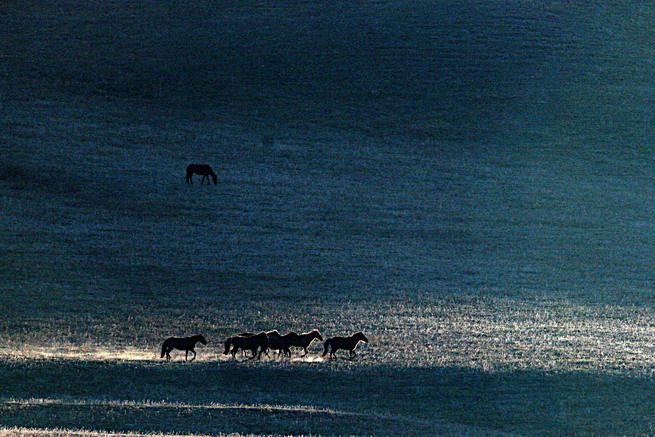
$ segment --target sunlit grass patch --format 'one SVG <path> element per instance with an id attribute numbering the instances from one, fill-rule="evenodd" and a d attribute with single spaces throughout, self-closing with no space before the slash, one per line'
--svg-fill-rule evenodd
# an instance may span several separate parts
<path id="1" fill-rule="evenodd" d="M 154 322 L 126 320 L 123 327 L 119 323 L 88 325 L 88 329 L 67 333 L 65 341 L 30 343 L 29 336 L 10 337 L 0 333 L 2 382 L 6 393 L 3 426 L 89 428 L 84 411 L 93 411 L 103 430 L 212 433 L 216 429 L 195 421 L 192 427 L 176 418 L 167 429 L 171 414 L 184 420 L 200 415 L 235 432 L 264 433 L 283 428 L 288 434 L 324 433 L 335 420 L 346 434 L 408 434 L 407 430 L 441 430 L 444 422 L 519 433 L 534 430 L 534 423 L 544 423 L 543 430 L 563 429 L 573 434 L 646 430 L 646 418 L 653 383 L 655 319 L 649 307 L 575 305 L 565 301 L 547 301 L 461 297 L 373 302 L 364 306 L 356 301 L 337 307 L 312 306 L 292 313 L 286 308 L 258 301 L 269 312 L 245 313 L 240 325 L 215 321 L 237 320 L 237 312 L 217 305 L 192 306 L 179 312 L 180 331 L 193 332 L 198 325 L 206 325 L 207 346 L 198 349 L 198 360 L 186 363 L 182 352 L 169 362 L 159 358 L 160 339 L 165 337 Z M 290 329 L 295 326 L 317 326 L 325 338 L 365 330 L 370 342 L 359 346 L 356 360 L 321 358 L 322 342 L 315 342 L 305 358 L 295 349 L 291 358 L 272 356 L 253 361 L 239 355 L 235 361 L 223 354 L 222 339 L 246 327 Z M 47 339 L 57 339 L 58 324 L 41 331 Z M 126 418 L 122 428 L 111 427 L 117 418 Z M 630 403 L 630 411 L 615 408 L 620 402 Z M 142 426 L 130 421 L 138 413 Z M 594 422 L 593 417 L 606 417 L 606 422 Z M 117 343 L 93 341 L 105 337 Z M 191 323 L 183 325 L 189 315 L 195 317 Z M 26 320 L 25 333 L 34 321 Z"/>
<path id="2" fill-rule="evenodd" d="M 48 429 L 15 427 L 13 428 L 0 428 L 0 435 L 8 437 L 181 437 L 210 437 L 208 434 L 177 434 L 155 433 L 147 433 L 129 432 L 123 433 L 76 429 L 64 429 L 52 428 Z M 211 434 L 211 437 L 264 437 L 264 435 L 229 433 L 231 434 Z"/>
<path id="3" fill-rule="evenodd" d="M 91 345 L 73 345 L 57 344 L 49 346 L 26 344 L 17 349 L 13 349 L 5 347 L 0 349 L 0 358 L 11 359 L 61 359 L 87 361 L 125 361 L 123 360 L 135 361 L 154 360 L 158 357 L 155 351 L 146 351 L 136 348 L 117 347 L 113 348 L 105 346 Z"/>
<path id="4" fill-rule="evenodd" d="M 321 365 L 331 368 L 345 368 L 383 364 L 404 367 L 461 367 L 489 371 L 538 369 L 552 371 L 581 371 L 649 374 L 655 366 L 655 314 L 649 307 L 576 305 L 566 301 L 517 300 L 508 298 L 445 298 L 372 302 L 365 305 L 355 302 L 336 307 L 329 305 L 282 307 L 272 301 L 261 300 L 257 306 L 245 309 L 194 303 L 173 319 L 177 333 L 202 332 L 208 340 L 207 346 L 198 346 L 196 361 L 185 362 L 183 352 L 173 350 L 170 365 L 233 362 L 249 366 L 266 365 L 284 366 Z M 20 322 L 21 329 L 14 329 L 12 322 L 5 322 L 6 330 L 0 334 L 0 359 L 55 359 L 89 361 L 141 361 L 167 363 L 160 358 L 161 343 L 171 332 L 154 320 L 142 315 L 136 318 L 102 324 L 79 321 L 79 330 L 35 319 Z M 250 360 L 238 354 L 236 360 L 223 354 L 223 340 L 243 330 L 278 329 L 284 333 L 294 329 L 301 331 L 310 327 L 318 327 L 325 338 L 363 330 L 370 339 L 368 344 L 360 343 L 355 360 L 344 359 L 348 355 L 339 351 L 337 360 L 322 358 L 322 342 L 314 341 L 307 356 L 295 348 L 291 359 L 279 357 L 273 353 L 258 360 Z M 68 325 L 76 325 L 76 320 L 68 320 Z M 228 320 L 221 325 L 216 320 Z"/>
<path id="5" fill-rule="evenodd" d="M 153 430 L 144 435 L 161 436 L 187 434 L 186 430 L 201 430 L 191 435 L 228 435 L 227 430 L 234 430 L 234 435 L 241 435 L 242 430 L 253 430 L 255 435 L 269 435 L 268 430 L 274 430 L 275 435 L 324 435 L 343 434 L 366 435 L 389 434 L 418 435 L 423 434 L 460 435 L 465 431 L 470 435 L 501 435 L 473 427 L 451 425 L 394 414 L 378 414 L 371 412 L 350 412 L 310 406 L 288 405 L 187 404 L 158 401 L 120 401 L 89 399 L 9 399 L 0 401 L 0 415 L 10 424 L 23 419 L 30 423 L 42 423 L 40 427 L 14 428 L 4 428 L 15 433 L 27 433 L 9 435 L 100 436 L 124 436 L 143 435 L 138 430 Z M 81 430 L 75 430 L 74 426 L 82 426 Z M 96 429 L 108 429 L 113 431 L 100 431 Z M 165 432 L 166 428 L 175 432 Z M 91 422 L 85 417 L 92 417 Z"/>
<path id="6" fill-rule="evenodd" d="M 266 412 L 294 412 L 314 414 L 323 414 L 359 416 L 367 416 L 367 414 L 334 410 L 334 409 L 303 405 L 277 405 L 257 404 L 253 405 L 237 404 L 221 404 L 217 403 L 201 404 L 194 404 L 175 402 L 155 401 L 151 400 L 141 401 L 94 399 L 54 398 L 42 398 L 10 399 L 0 399 L 0 405 L 7 407 L 39 407 L 50 406 L 73 407 L 96 407 L 138 409 L 168 409 L 175 410 L 179 409 L 190 410 L 242 410 Z"/>

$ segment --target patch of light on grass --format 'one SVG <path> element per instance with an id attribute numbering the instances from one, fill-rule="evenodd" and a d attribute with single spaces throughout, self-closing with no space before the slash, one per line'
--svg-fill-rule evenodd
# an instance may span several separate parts
<path id="1" fill-rule="evenodd" d="M 0 345 L 0 359 L 35 360 L 45 360 L 50 359 L 84 361 L 99 361 L 103 362 L 122 361 L 133 361 L 166 362 L 160 355 L 159 351 L 150 349 L 150 350 L 133 347 L 120 347 L 112 348 L 105 345 L 86 345 L 78 346 L 61 344 L 48 346 L 23 344 L 19 349 L 15 349 Z M 197 355 L 193 362 L 261 362 L 274 361 L 275 359 L 265 357 L 260 360 L 250 360 L 238 354 L 235 361 L 230 355 L 225 355 L 214 349 L 206 348 L 197 351 Z M 323 362 L 324 358 L 318 355 L 311 354 L 306 356 L 294 356 L 289 362 Z M 172 351 L 170 363 L 185 363 L 185 357 L 184 352 Z M 192 362 L 189 358 L 188 364 Z"/>
<path id="2" fill-rule="evenodd" d="M 291 361 L 294 362 L 305 362 L 310 363 L 323 362 L 327 359 L 326 358 L 319 355 L 307 355 L 305 356 L 292 358 Z"/>
<path id="3" fill-rule="evenodd" d="M 318 414 L 325 414 L 345 416 L 363 416 L 363 414 L 305 405 L 301 405 L 239 404 L 220 404 L 216 403 L 204 404 L 194 404 L 159 401 L 128 401 L 93 399 L 72 399 L 40 398 L 18 399 L 8 398 L 10 399 L 0 399 L 0 406 L 38 407 L 47 405 L 69 407 L 100 407 L 144 409 L 148 408 L 159 409 L 211 410 L 249 410 L 271 412 L 296 412 Z"/>
<path id="4" fill-rule="evenodd" d="M 112 349 L 103 347 L 89 346 L 73 347 L 75 346 L 46 346 L 24 345 L 18 350 L 14 350 L 6 348 L 0 349 L 0 357 L 19 359 L 60 359 L 86 361 L 152 361 L 160 358 L 153 351 L 149 351 L 136 348 L 128 348 Z"/>
<path id="5" fill-rule="evenodd" d="M 121 433 L 87 430 L 82 429 L 42 428 L 28 428 L 17 427 L 13 428 L 0 428 L 0 436 L 7 437 L 98 437 L 176 437 L 181 434 L 141 433 Z M 184 437 L 209 437 L 209 436 L 201 434 L 183 434 Z M 232 437 L 239 437 L 243 434 L 229 434 Z M 211 437 L 219 437 L 227 434 L 219 434 Z"/>

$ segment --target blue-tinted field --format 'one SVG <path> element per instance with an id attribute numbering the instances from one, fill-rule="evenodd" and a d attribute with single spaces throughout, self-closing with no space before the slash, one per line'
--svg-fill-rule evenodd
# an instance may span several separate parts
<path id="1" fill-rule="evenodd" d="M 654 174 L 651 8 L 635 3 L 424 1 L 301 2 L 283 1 L 162 2 L 72 1 L 5 2 L 0 8 L 0 250 L 0 299 L 4 310 L 0 328 L 0 373 L 3 383 L 0 426 L 83 428 L 110 431 L 203 433 L 434 434 L 513 432 L 521 434 L 650 433 L 653 337 L 652 249 L 655 245 L 651 186 Z M 275 328 L 281 331 L 319 329 L 328 337 L 364 330 L 372 339 L 355 362 L 331 364 L 320 359 L 316 343 L 309 358 L 285 363 L 230 364 L 222 354 L 222 339 L 239 331 Z M 210 341 L 193 367 L 157 365 L 157 348 L 165 337 L 203 332 Z M 186 185 L 183 170 L 192 162 L 211 164 L 220 179 L 217 186 Z M 212 412 L 205 426 L 163 421 L 167 409 L 182 415 L 195 408 Z M 182 378 L 201 377 L 228 388 L 187 396 Z M 302 384 L 322 379 L 345 380 L 346 388 L 327 392 L 318 384 Z M 87 377 L 64 387 L 60 382 L 80 371 Z M 100 413 L 97 425 L 82 417 L 89 408 Z M 93 374 L 103 375 L 95 390 L 84 382 Z M 245 393 L 232 381 L 252 381 Z M 406 394 L 396 391 L 398 382 L 410 386 Z M 164 378 L 171 390 L 153 388 Z M 287 381 L 272 389 L 266 380 Z"/>

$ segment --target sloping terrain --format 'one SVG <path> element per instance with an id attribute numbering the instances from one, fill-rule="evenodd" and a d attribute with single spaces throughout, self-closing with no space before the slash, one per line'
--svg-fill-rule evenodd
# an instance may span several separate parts
<path id="1" fill-rule="evenodd" d="M 646 434 L 651 432 L 654 313 L 652 308 L 653 168 L 652 49 L 648 37 L 654 8 L 630 2 L 603 5 L 562 2 L 480 2 L 364 1 L 359 3 L 278 1 L 207 2 L 3 1 L 0 13 L 0 434 L 18 435 L 272 435 L 345 435 Z M 304 332 L 314 327 L 328 337 L 365 331 L 370 340 L 353 360 L 324 360 L 320 341 L 304 357 L 231 360 L 223 354 L 223 339 L 238 332 L 275 329 Z M 158 352 L 164 338 L 202 333 L 209 341 L 193 363 L 161 361 Z M 218 175 L 218 185 L 186 184 L 185 169 L 189 163 L 209 163 Z"/>

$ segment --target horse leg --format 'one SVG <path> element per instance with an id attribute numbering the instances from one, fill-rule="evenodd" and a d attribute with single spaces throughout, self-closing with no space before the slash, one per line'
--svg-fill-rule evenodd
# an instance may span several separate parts
<path id="1" fill-rule="evenodd" d="M 303 357 L 307 355 L 308 354 L 308 350 L 307 347 L 303 347 L 304 351 L 304 353 Z"/>
<path id="2" fill-rule="evenodd" d="M 189 350 L 186 350 L 185 353 L 185 361 L 186 361 L 188 360 L 188 356 Z"/>
<path id="3" fill-rule="evenodd" d="M 195 360 L 196 356 L 196 353 L 194 349 L 189 350 L 193 353 L 193 359 L 192 357 L 191 361 Z"/>

